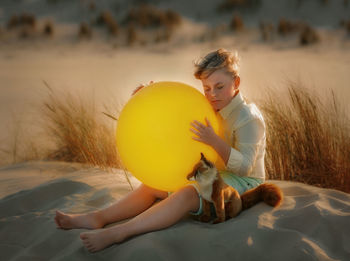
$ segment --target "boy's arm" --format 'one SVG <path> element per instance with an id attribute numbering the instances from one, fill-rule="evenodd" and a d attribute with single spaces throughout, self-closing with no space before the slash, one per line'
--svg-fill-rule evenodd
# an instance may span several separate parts
<path id="1" fill-rule="evenodd" d="M 226 165 L 229 159 L 231 151 L 231 146 L 224 141 L 221 137 L 216 134 L 212 126 L 206 118 L 207 126 L 197 121 L 194 121 L 194 122 L 190 124 L 196 129 L 189 129 L 198 136 L 194 137 L 193 138 L 193 139 L 204 143 L 212 147 L 220 156 L 223 160 L 225 164 Z"/>
<path id="2" fill-rule="evenodd" d="M 257 154 L 256 146 L 264 135 L 264 127 L 259 121 L 253 120 L 247 124 L 238 131 L 238 150 L 232 147 L 228 144 L 220 137 L 215 133 L 209 121 L 206 119 L 208 127 L 198 121 L 194 121 L 191 125 L 196 128 L 196 130 L 192 129 L 190 130 L 198 136 L 193 138 L 193 139 L 204 143 L 211 146 L 220 156 L 223 160 L 228 169 L 229 169 L 236 173 L 240 174 L 244 176 L 248 175 L 255 161 Z"/>
<path id="3" fill-rule="evenodd" d="M 224 162 L 226 166 L 230 157 L 231 151 L 231 146 L 230 146 L 220 137 L 216 135 L 216 138 L 214 139 L 212 144 L 209 145 L 219 154 L 219 155 L 222 159 Z"/>

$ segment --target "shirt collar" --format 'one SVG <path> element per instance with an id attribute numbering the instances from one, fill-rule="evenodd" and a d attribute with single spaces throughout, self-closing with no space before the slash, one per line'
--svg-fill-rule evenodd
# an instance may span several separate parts
<path id="1" fill-rule="evenodd" d="M 244 102 L 244 100 L 240 92 L 230 101 L 230 103 L 220 110 L 219 113 L 222 117 L 222 118 L 226 120 L 228 118 L 232 111 L 234 111 L 238 106 Z"/>

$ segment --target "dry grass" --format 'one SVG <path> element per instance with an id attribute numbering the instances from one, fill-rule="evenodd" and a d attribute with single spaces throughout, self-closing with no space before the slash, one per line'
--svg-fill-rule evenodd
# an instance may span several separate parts
<path id="1" fill-rule="evenodd" d="M 350 35 L 350 19 L 348 22 L 347 20 L 346 27 L 345 25 L 348 35 Z"/>
<path id="2" fill-rule="evenodd" d="M 55 149 L 47 154 L 46 158 L 50 160 L 57 160 L 71 162 L 77 162 L 99 167 L 108 170 L 112 168 L 122 169 L 131 189 L 134 189 L 128 175 L 126 169 L 122 165 L 117 154 L 115 135 L 115 128 L 117 119 L 111 113 L 98 111 L 96 108 L 94 100 L 83 98 L 67 93 L 58 93 L 54 91 L 45 83 L 49 91 L 48 99 L 44 103 L 43 112 L 45 120 L 44 127 L 48 136 L 55 144 Z M 105 105 L 105 110 L 109 110 Z"/>
<path id="3" fill-rule="evenodd" d="M 174 29 L 182 23 L 182 18 L 179 14 L 174 11 L 170 9 L 166 10 L 162 10 L 155 7 L 151 5 L 143 4 L 130 9 L 123 22 L 128 25 L 132 25 L 137 26 L 143 28 L 159 28 L 161 27 L 169 29 L 170 28 Z"/>
<path id="4" fill-rule="evenodd" d="M 135 44 L 137 41 L 139 37 L 135 28 L 133 25 L 130 25 L 127 30 L 127 46 L 131 46 Z"/>
<path id="5" fill-rule="evenodd" d="M 300 45 L 307 45 L 314 44 L 320 41 L 320 37 L 316 30 L 311 27 L 307 25 L 306 25 L 302 31 L 301 32 L 299 38 Z"/>
<path id="6" fill-rule="evenodd" d="M 327 188 L 332 188 L 344 191 L 350 193 L 350 126 L 350 122 L 348 116 L 341 108 L 337 99 L 331 90 L 324 102 L 316 95 L 307 90 L 302 84 L 290 83 L 288 90 L 288 102 L 281 102 L 281 99 L 271 92 L 268 97 L 259 107 L 263 110 L 265 119 L 267 126 L 267 148 L 265 161 L 266 165 L 267 175 L 269 179 L 276 179 L 296 181 Z"/>
<path id="7" fill-rule="evenodd" d="M 278 33 L 282 36 L 286 36 L 290 34 L 294 33 L 298 31 L 302 25 L 298 23 L 290 21 L 284 18 L 281 18 L 278 23 L 277 30 Z"/>
<path id="8" fill-rule="evenodd" d="M 344 28 L 347 32 L 349 36 L 350 34 L 350 20 L 341 19 L 339 24 L 341 28 Z"/>
<path id="9" fill-rule="evenodd" d="M 43 112 L 45 117 L 46 123 L 45 129 L 50 139 L 55 143 L 55 150 L 48 154 L 48 159 L 85 163 L 105 168 L 114 167 L 121 167 L 118 160 L 115 139 L 115 127 L 116 123 L 97 110 L 93 100 L 84 99 L 67 93 L 56 94 L 49 86 L 49 93 L 48 98 L 45 102 Z"/>
<path id="10" fill-rule="evenodd" d="M 92 29 L 88 23 L 84 22 L 82 22 L 79 27 L 78 34 L 79 39 L 91 39 L 92 37 Z"/>
<path id="11" fill-rule="evenodd" d="M 112 36 L 117 36 L 119 32 L 119 26 L 116 20 L 110 11 L 106 10 L 102 12 L 101 13 L 97 19 L 97 25 L 105 26 L 108 30 L 109 34 Z"/>
<path id="12" fill-rule="evenodd" d="M 242 31 L 244 28 L 244 24 L 243 20 L 240 15 L 234 14 L 232 18 L 230 24 L 230 29 L 233 31 Z"/>
<path id="13" fill-rule="evenodd" d="M 233 10 L 237 10 L 244 9 L 254 10 L 260 7 L 261 5 L 261 0 L 224 0 L 217 6 L 217 10 L 220 12 L 228 12 Z"/>
<path id="14" fill-rule="evenodd" d="M 48 37 L 53 37 L 54 35 L 54 26 L 52 22 L 50 21 L 46 21 L 44 25 L 43 32 L 44 35 Z"/>
<path id="15" fill-rule="evenodd" d="M 275 28 L 273 24 L 269 22 L 262 22 L 261 20 L 260 25 L 260 30 L 263 41 L 268 42 L 268 41 L 272 41 L 274 38 Z"/>
<path id="16" fill-rule="evenodd" d="M 7 28 L 8 30 L 12 30 L 12 29 L 17 27 L 20 23 L 19 17 L 15 14 L 13 14 L 9 19 L 7 23 Z"/>
<path id="17" fill-rule="evenodd" d="M 31 27 L 31 28 L 35 29 L 36 27 L 37 21 L 36 17 L 32 14 L 26 13 L 25 12 L 20 15 L 19 20 L 20 24 Z"/>
<path id="18" fill-rule="evenodd" d="M 295 181 L 326 188 L 332 188 L 350 193 L 350 119 L 331 90 L 323 100 L 300 83 L 289 83 L 287 99 L 279 96 L 276 92 L 270 91 L 259 105 L 263 112 L 267 128 L 267 146 L 265 162 L 267 178 Z M 115 129 L 118 111 L 110 113 L 108 109 L 101 111 L 97 110 L 94 100 L 72 95 L 67 93 L 57 93 L 48 86 L 49 94 L 42 111 L 44 115 L 44 128 L 48 137 L 55 145 L 53 150 L 46 154 L 46 159 L 85 163 L 107 169 L 111 168 L 120 168 L 125 170 L 118 159 L 115 140 Z M 38 149 L 33 144 L 27 146 L 32 153 L 22 157 L 19 151 L 24 145 L 19 146 L 19 128 L 15 129 L 13 143 L 12 155 L 15 162 L 38 157 Z M 128 180 L 127 172 L 125 174 Z"/>
<path id="19" fill-rule="evenodd" d="M 92 12 L 96 11 L 97 7 L 96 9 L 96 5 L 94 1 L 90 1 L 88 5 L 89 10 Z"/>
<path id="20" fill-rule="evenodd" d="M 321 99 L 301 84 L 290 83 L 288 87 L 288 99 L 282 103 L 277 94 L 271 92 L 261 104 L 267 126 L 267 141 L 266 162 L 267 178 L 296 181 L 308 184 L 350 192 L 350 122 L 348 116 L 342 108 L 331 90 L 326 99 Z M 103 167 L 122 167 L 118 161 L 113 127 L 109 127 L 101 121 L 101 112 L 96 111 L 93 102 L 89 103 L 71 95 L 55 95 L 51 89 L 49 98 L 45 103 L 45 114 L 47 118 L 48 131 L 51 137 L 55 141 L 57 149 L 49 157 L 58 160 L 82 162 Z M 116 122 L 111 120 L 114 126 Z"/>

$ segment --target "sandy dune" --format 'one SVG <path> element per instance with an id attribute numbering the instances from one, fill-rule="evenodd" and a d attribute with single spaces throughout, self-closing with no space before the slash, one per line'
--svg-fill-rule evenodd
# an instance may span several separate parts
<path id="1" fill-rule="evenodd" d="M 340 19 L 348 19 L 350 5 L 344 7 L 343 1 L 288 1 L 266 1 L 257 12 L 243 12 L 242 16 L 247 27 L 244 33 L 224 34 L 218 38 L 200 42 L 198 36 L 207 36 L 211 34 L 210 26 L 229 22 L 232 17 L 232 12 L 220 14 L 216 12 L 217 1 L 194 0 L 188 8 L 189 1 L 151 1 L 161 8 L 171 8 L 184 16 L 184 23 L 175 35 L 171 43 L 139 45 L 129 48 L 123 43 L 109 41 L 105 34 L 95 29 L 93 41 L 77 41 L 78 23 L 96 18 L 97 13 L 106 8 L 113 8 L 119 23 L 134 1 L 123 0 L 115 1 L 101 0 L 96 2 L 97 10 L 94 14 L 88 12 L 87 5 L 90 1 L 2 0 L 0 6 L 0 29 L 4 29 L 10 16 L 26 11 L 35 14 L 38 19 L 38 29 L 48 19 L 53 21 L 56 30 L 54 38 L 49 40 L 40 35 L 26 41 L 18 40 L 16 31 L 3 33 L 0 44 L 0 260 L 168 260 L 345 260 L 350 260 L 350 195 L 335 190 L 323 189 L 292 182 L 272 181 L 281 187 L 285 195 L 284 203 L 276 210 L 262 203 L 242 213 L 236 218 L 218 225 L 204 224 L 189 217 L 167 229 L 138 236 L 94 254 L 89 253 L 82 245 L 79 235 L 84 229 L 66 231 L 57 229 L 53 218 L 57 209 L 73 213 L 87 212 L 107 206 L 127 194 L 131 188 L 126 179 L 124 172 L 116 169 L 110 172 L 73 163 L 35 161 L 6 165 L 18 161 L 13 149 L 19 154 L 25 142 L 44 142 L 40 107 L 47 97 L 47 90 L 42 81 L 46 81 L 53 89 L 93 98 L 99 109 L 103 105 L 123 105 L 129 98 L 132 91 L 137 85 L 151 81 L 182 81 L 201 90 L 201 83 L 193 77 L 193 61 L 211 50 L 222 47 L 232 50 L 237 49 L 242 59 L 241 89 L 245 96 L 255 102 L 263 99 L 267 88 L 272 87 L 282 94 L 287 88 L 289 80 L 299 82 L 323 97 L 327 97 L 331 88 L 339 98 L 341 107 L 350 111 L 349 98 L 350 37 L 345 30 L 338 27 Z M 258 26 L 261 19 L 275 23 L 282 17 L 293 20 L 304 20 L 315 26 L 320 34 L 322 41 L 314 46 L 300 47 L 296 35 L 285 38 L 277 37 L 270 43 L 262 42 Z M 140 182 L 131 177 L 132 186 L 137 187 Z"/>
<path id="2" fill-rule="evenodd" d="M 2 260 L 294 260 L 350 260 L 350 195 L 333 190 L 322 189 L 292 182 L 272 181 L 280 186 L 285 194 L 285 199 L 281 207 L 275 210 L 262 203 L 242 213 L 236 218 L 218 225 L 204 224 L 189 218 L 165 230 L 149 233 L 132 238 L 121 244 L 112 246 L 98 253 L 91 254 L 82 245 L 79 235 L 84 229 L 64 231 L 56 228 L 53 218 L 56 209 L 75 213 L 89 211 L 106 206 L 126 194 L 130 189 L 123 172 L 118 170 L 109 173 L 96 168 L 87 168 L 77 164 L 50 162 L 30 162 L 0 168 L 0 189 L 1 193 L 0 208 L 0 248 Z M 138 181 L 132 178 L 132 184 L 137 187 Z"/>

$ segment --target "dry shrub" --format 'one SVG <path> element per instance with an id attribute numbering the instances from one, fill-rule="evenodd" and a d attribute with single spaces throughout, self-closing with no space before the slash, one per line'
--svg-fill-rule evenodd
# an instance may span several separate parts
<path id="1" fill-rule="evenodd" d="M 233 15 L 233 16 L 230 23 L 230 29 L 233 31 L 242 31 L 244 28 L 244 23 L 242 19 L 239 15 Z"/>
<path id="2" fill-rule="evenodd" d="M 302 84 L 290 83 L 288 90 L 288 102 L 281 102 L 280 97 L 270 91 L 267 98 L 260 105 L 263 111 L 267 129 L 267 148 L 265 161 L 268 179 L 274 179 L 289 180 L 296 181 L 327 188 L 332 188 L 348 192 L 350 192 L 350 124 L 350 120 L 346 112 L 342 110 L 340 105 L 333 92 L 327 96 L 328 100 L 322 102 L 320 98 L 314 93 L 311 94 Z"/>
<path id="3" fill-rule="evenodd" d="M 18 16 L 15 14 L 13 15 L 12 15 L 9 19 L 7 23 L 7 29 L 10 30 L 17 27 L 20 23 L 19 21 L 20 21 Z"/>
<path id="4" fill-rule="evenodd" d="M 247 4 L 247 1 L 245 0 L 225 0 L 224 2 L 223 0 L 223 4 L 222 2 L 220 6 L 223 10 L 224 8 L 226 9 L 230 9 L 239 7 L 243 6 Z"/>
<path id="5" fill-rule="evenodd" d="M 309 26 L 305 26 L 303 30 L 301 31 L 299 39 L 300 39 L 300 44 L 303 45 L 307 45 L 314 44 L 320 41 L 320 38 L 318 34 L 314 29 Z"/>
<path id="6" fill-rule="evenodd" d="M 54 33 L 54 27 L 52 22 L 51 21 L 47 21 L 46 23 L 45 21 L 43 32 L 44 35 L 49 37 L 53 37 Z"/>
<path id="7" fill-rule="evenodd" d="M 94 11 L 96 11 L 96 5 L 94 1 L 90 1 L 88 6 L 89 10 L 93 12 Z"/>
<path id="8" fill-rule="evenodd" d="M 111 13 L 110 12 L 105 10 L 104 12 L 103 10 L 97 18 L 97 25 L 103 26 L 107 25 L 110 21 L 114 19 Z"/>
<path id="9" fill-rule="evenodd" d="M 19 15 L 19 16 L 15 14 L 10 17 L 7 23 L 7 28 L 8 30 L 12 30 L 18 28 L 19 30 L 19 37 L 22 38 L 28 38 L 32 36 L 34 36 L 36 29 L 37 21 L 35 16 L 31 14 L 24 12 L 23 13 Z"/>
<path id="10" fill-rule="evenodd" d="M 96 109 L 94 101 L 87 98 L 79 97 L 66 93 L 56 93 L 50 87 L 48 99 L 44 103 L 43 112 L 45 119 L 45 128 L 49 137 L 55 144 L 55 149 L 49 154 L 48 159 L 85 163 L 105 168 L 114 167 L 120 167 L 117 154 L 115 139 L 115 121 L 108 118 Z M 111 124 L 107 125 L 107 119 Z"/>
<path id="11" fill-rule="evenodd" d="M 9 31 L 10 30 L 20 26 L 25 27 L 31 28 L 31 29 L 35 30 L 37 22 L 35 16 L 31 14 L 27 13 L 24 12 L 19 16 L 15 14 L 10 17 L 7 23 L 7 27 Z"/>
<path id="12" fill-rule="evenodd" d="M 36 19 L 34 15 L 27 13 L 22 13 L 20 17 L 19 18 L 19 22 L 21 25 L 30 27 L 34 29 L 36 28 Z"/>
<path id="13" fill-rule="evenodd" d="M 119 32 L 119 26 L 117 22 L 114 18 L 112 14 L 108 11 L 103 11 L 99 16 L 97 19 L 97 24 L 102 26 L 106 26 L 110 35 L 115 36 L 117 36 Z"/>
<path id="14" fill-rule="evenodd" d="M 344 28 L 350 36 L 350 20 L 347 20 L 341 19 L 339 23 L 340 27 Z"/>
<path id="15" fill-rule="evenodd" d="M 166 42 L 170 41 L 173 36 L 175 32 L 177 27 L 182 23 L 182 19 L 180 15 L 174 11 L 169 9 L 167 10 L 162 10 L 155 7 L 151 5 L 145 4 L 141 4 L 129 10 L 123 22 L 126 25 L 130 28 L 130 26 L 136 28 L 140 30 L 151 30 L 154 34 L 153 40 L 157 43 L 162 42 Z M 140 43 L 146 43 L 145 40 L 141 40 Z"/>
<path id="16" fill-rule="evenodd" d="M 134 26 L 132 25 L 130 25 L 127 30 L 127 45 L 130 46 L 134 45 L 138 39 L 138 35 L 136 30 Z"/>
<path id="17" fill-rule="evenodd" d="M 169 28 L 172 28 L 177 26 L 181 24 L 182 23 L 182 19 L 181 15 L 174 11 L 170 9 L 169 9 L 165 11 L 165 26 Z"/>
<path id="18" fill-rule="evenodd" d="M 260 30 L 263 41 L 269 41 L 273 40 L 274 36 L 275 29 L 273 24 L 272 23 L 264 22 L 260 22 Z"/>
<path id="19" fill-rule="evenodd" d="M 350 20 L 346 22 L 348 23 L 345 24 L 346 29 L 348 34 L 350 35 Z"/>
<path id="20" fill-rule="evenodd" d="M 261 4 L 261 0 L 224 0 L 223 2 L 218 5 L 217 10 L 221 12 L 224 11 L 228 11 L 240 9 L 254 9 L 258 8 Z"/>
<path id="21" fill-rule="evenodd" d="M 128 13 L 124 21 L 125 23 L 129 25 L 131 24 L 145 28 L 150 27 L 160 27 L 165 19 L 165 16 L 163 12 L 162 12 L 158 9 L 152 6 L 148 5 L 141 5 L 131 9 Z"/>
<path id="22" fill-rule="evenodd" d="M 111 36 L 117 36 L 119 31 L 119 27 L 117 23 L 115 21 L 114 23 L 110 23 L 108 26 L 108 31 Z"/>
<path id="23" fill-rule="evenodd" d="M 92 35 L 92 30 L 90 26 L 85 22 L 82 22 L 79 27 L 79 30 L 78 35 L 80 39 L 91 39 Z"/>
<path id="24" fill-rule="evenodd" d="M 143 4 L 131 9 L 124 20 L 124 24 L 125 23 L 129 25 L 132 24 L 136 26 L 139 26 L 143 28 L 158 28 L 160 27 L 173 28 L 181 24 L 182 20 L 180 15 L 174 11 L 169 9 L 165 11 L 159 9 L 153 6 L 145 4 Z"/>
<path id="25" fill-rule="evenodd" d="M 285 36 L 289 34 L 293 33 L 299 30 L 300 29 L 300 25 L 297 23 L 292 22 L 284 18 L 281 18 L 279 21 L 278 25 L 277 30 L 280 35 Z"/>

